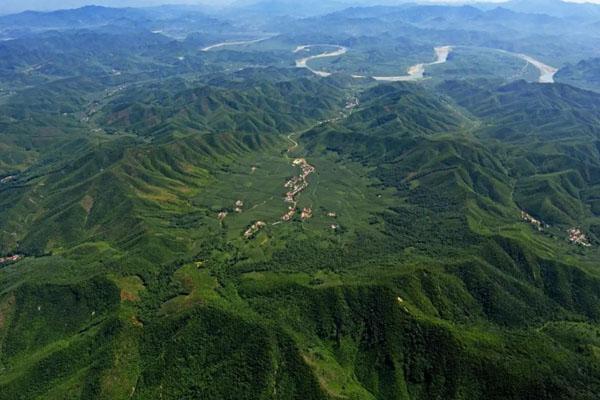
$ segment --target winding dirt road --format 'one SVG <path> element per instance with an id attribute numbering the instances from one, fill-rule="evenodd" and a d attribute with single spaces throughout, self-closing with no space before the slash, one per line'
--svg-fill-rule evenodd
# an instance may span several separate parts
<path id="1" fill-rule="evenodd" d="M 206 47 L 202 49 L 201 50 L 205 52 L 213 50 L 219 48 L 230 46 L 245 45 L 259 43 L 263 41 L 265 41 L 273 37 L 274 36 L 270 36 L 266 37 L 252 40 L 237 41 L 225 42 L 214 44 Z"/>
<path id="2" fill-rule="evenodd" d="M 292 146 L 288 148 L 287 152 L 289 153 L 298 148 L 299 144 L 296 140 L 292 139 L 292 136 L 296 133 L 291 133 L 291 134 L 287 136 L 287 138 L 290 142 L 292 145 Z"/>

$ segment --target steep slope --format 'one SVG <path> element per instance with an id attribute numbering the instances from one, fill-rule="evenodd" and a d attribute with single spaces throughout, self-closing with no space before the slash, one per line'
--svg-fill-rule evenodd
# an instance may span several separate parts
<path id="1" fill-rule="evenodd" d="M 435 133 L 456 131 L 467 125 L 469 121 L 453 110 L 451 106 L 441 98 L 432 96 L 415 85 L 406 84 L 391 86 L 378 86 L 363 93 L 360 99 L 361 107 L 344 121 L 344 127 L 356 132 L 368 130 L 370 134 L 383 136 L 391 134 L 395 135 L 404 134 L 409 136 L 424 135 Z"/>
<path id="2" fill-rule="evenodd" d="M 134 132 L 141 135 L 153 135 L 180 130 L 207 132 L 284 133 L 326 118 L 333 110 L 341 107 L 343 99 L 342 89 L 330 84 L 318 82 L 313 79 L 298 79 L 296 80 L 260 84 L 250 88 L 243 88 L 239 90 L 223 89 L 218 87 L 204 86 L 174 93 L 163 90 L 160 86 L 152 89 L 130 90 L 109 103 L 103 110 L 103 115 L 99 121 L 102 125 Z"/>
<path id="3" fill-rule="evenodd" d="M 573 85 L 588 90 L 600 91 L 600 58 L 592 58 L 594 59 L 583 60 L 574 65 L 568 65 L 560 69 L 555 76 L 557 81 Z"/>
<path id="4" fill-rule="evenodd" d="M 574 225 L 585 225 L 589 228 L 597 223 L 597 194 L 599 182 L 600 163 L 598 122 L 600 117 L 599 96 L 595 93 L 560 84 L 554 85 L 529 84 L 521 82 L 499 87 L 485 83 L 481 86 L 464 82 L 447 82 L 440 87 L 465 108 L 484 119 L 485 123 L 479 133 L 505 144 L 505 164 L 517 181 L 515 185 L 515 198 L 520 205 L 549 224 Z"/>
<path id="5" fill-rule="evenodd" d="M 189 200 L 200 188 L 215 182 L 210 172 L 220 163 L 226 163 L 244 153 L 257 152 L 274 145 L 279 140 L 271 137 L 251 135 L 246 136 L 221 134 L 170 140 L 155 146 L 146 146 L 134 140 L 114 140 L 98 146 L 85 145 L 77 148 L 78 157 L 53 166 L 50 170 L 31 170 L 17 179 L 1 187 L 3 202 L 2 224 L 4 233 L 3 252 L 20 251 L 30 254 L 51 253 L 59 249 L 96 244 L 101 247 L 105 244 L 121 251 L 134 252 L 156 261 L 164 260 L 185 249 L 186 245 L 165 232 L 160 240 L 154 235 L 164 229 L 176 232 L 177 228 L 168 221 L 176 215 L 193 212 Z M 159 220 L 152 216 L 156 213 L 162 216 Z"/>
<path id="6" fill-rule="evenodd" d="M 501 140 L 516 141 L 530 135 L 543 136 L 547 141 L 561 137 L 586 136 L 597 139 L 599 132 L 597 128 L 600 111 L 600 96 L 595 93 L 560 84 L 551 85 L 539 84 L 531 84 L 524 81 L 519 81 L 499 87 L 485 82 L 481 84 L 466 81 L 448 81 L 438 88 L 450 96 L 460 105 L 479 117 L 490 121 L 489 134 Z"/>

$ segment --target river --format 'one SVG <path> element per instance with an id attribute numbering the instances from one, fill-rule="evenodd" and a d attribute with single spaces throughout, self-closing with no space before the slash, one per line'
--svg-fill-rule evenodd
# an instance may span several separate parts
<path id="1" fill-rule="evenodd" d="M 425 73 L 428 66 L 436 65 L 446 63 L 450 54 L 453 50 L 453 46 L 440 46 L 434 48 L 436 58 L 433 62 L 416 64 L 408 68 L 406 75 L 394 76 L 373 76 L 371 78 L 377 81 L 394 82 L 405 81 L 416 81 L 424 79 Z M 348 48 L 343 46 L 326 44 L 319 45 L 315 44 L 311 45 L 300 45 L 295 48 L 294 53 L 298 53 L 317 46 L 332 47 L 336 50 L 326 52 L 316 55 L 306 57 L 296 60 L 296 67 L 308 69 L 317 76 L 324 77 L 331 76 L 330 72 L 318 70 L 311 68 L 308 63 L 313 60 L 341 56 L 348 52 Z M 498 49 L 492 49 L 494 50 L 520 58 L 537 68 L 540 74 L 538 82 L 543 83 L 553 83 L 555 75 L 558 69 L 548 65 L 530 56 L 520 53 L 515 53 Z M 211 45 L 202 49 L 202 51 L 208 51 L 228 46 L 246 45 L 258 43 L 272 38 L 274 36 L 270 36 L 252 40 L 223 42 Z M 367 78 L 366 76 L 358 75 L 351 75 L 355 78 Z"/>
<path id="2" fill-rule="evenodd" d="M 335 47 L 337 50 L 322 53 L 317 55 L 307 57 L 296 60 L 296 67 L 301 68 L 305 68 L 309 70 L 315 74 L 322 77 L 327 77 L 331 75 L 331 73 L 323 71 L 316 70 L 307 65 L 309 61 L 322 58 L 334 57 L 344 55 L 349 50 L 345 47 L 336 45 L 302 45 L 297 47 L 294 51 L 294 53 L 298 53 L 306 50 L 310 48 L 310 47 L 321 46 Z"/>
<path id="3" fill-rule="evenodd" d="M 434 49 L 436 57 L 435 61 L 428 63 L 422 63 L 414 65 L 408 68 L 407 75 L 399 76 L 374 76 L 373 79 L 380 81 L 394 82 L 401 81 L 414 81 L 423 79 L 426 68 L 428 66 L 446 63 L 450 54 L 452 50 L 452 46 L 441 46 Z"/>
<path id="4" fill-rule="evenodd" d="M 441 46 L 434 49 L 436 57 L 435 61 L 428 63 L 422 63 L 414 65 L 408 68 L 407 75 L 397 76 L 373 76 L 372 79 L 379 81 L 395 82 L 402 81 L 414 81 L 423 79 L 426 67 L 433 65 L 445 63 L 449 55 L 452 50 L 452 46 Z M 320 54 L 299 59 L 296 62 L 296 67 L 301 68 L 305 68 L 317 75 L 323 77 L 327 77 L 331 75 L 329 72 L 312 69 L 308 64 L 311 60 L 340 56 L 348 52 L 348 48 L 337 45 L 299 45 L 294 51 L 295 54 L 313 47 L 318 46 L 326 46 L 335 47 L 336 51 L 329 51 Z M 360 75 L 353 75 L 351 76 L 358 79 L 367 77 Z"/>
<path id="5" fill-rule="evenodd" d="M 407 69 L 407 74 L 399 76 L 373 76 L 371 78 L 377 81 L 396 82 L 403 81 L 416 81 L 424 79 L 424 75 L 427 67 L 430 66 L 446 63 L 450 54 L 453 50 L 453 46 L 439 46 L 434 49 L 436 58 L 435 61 L 428 63 L 420 63 L 412 66 Z M 308 64 L 309 61 L 321 58 L 340 56 L 348 52 L 346 47 L 335 45 L 300 45 L 294 51 L 295 54 L 315 46 L 327 46 L 336 47 L 338 50 L 323 53 L 318 55 L 303 58 L 296 61 L 297 68 L 304 68 L 308 69 L 315 74 L 322 77 L 326 77 L 331 75 L 331 73 L 312 69 Z M 520 58 L 537 68 L 540 74 L 538 80 L 541 83 L 554 83 L 554 76 L 559 69 L 548 65 L 530 56 L 520 53 L 515 53 L 498 49 L 491 49 Z M 352 75 L 353 78 L 367 78 L 367 76 L 359 75 Z"/>
<path id="6" fill-rule="evenodd" d="M 539 77 L 538 82 L 543 83 L 554 83 L 554 75 L 557 73 L 558 69 L 543 63 L 531 57 L 524 54 L 514 54 L 518 57 L 526 61 L 538 69 L 540 73 Z"/>

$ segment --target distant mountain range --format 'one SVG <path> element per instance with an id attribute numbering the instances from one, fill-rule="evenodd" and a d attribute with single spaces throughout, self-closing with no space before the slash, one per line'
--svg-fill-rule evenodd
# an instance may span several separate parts
<path id="1" fill-rule="evenodd" d="M 49 11 L 53 10 L 78 8 L 90 5 L 99 5 L 107 7 L 150 7 L 168 4 L 186 5 L 201 6 L 207 8 L 211 8 L 215 6 L 214 2 L 193 0 L 179 0 L 175 1 L 165 0 L 42 0 L 4 0 L 0 6 L 0 15 L 5 14 L 16 13 L 28 10 L 43 11 Z M 222 0 L 221 5 L 227 2 Z"/>
<path id="2" fill-rule="evenodd" d="M 397 5 L 406 4 L 431 4 L 436 2 L 430 1 L 376 0 L 329 0 L 324 1 L 310 0 L 302 2 L 287 0 L 221 0 L 217 1 L 199 0 L 98 0 L 94 1 L 86 0 L 4 0 L 0 6 L 0 15 L 20 12 L 28 10 L 46 11 L 60 9 L 76 8 L 94 4 L 109 7 L 149 7 L 170 4 L 200 6 L 206 9 L 215 9 L 224 7 L 265 12 L 269 14 L 304 15 L 313 15 L 337 10 L 351 6 Z M 600 6 L 590 3 L 581 4 L 556 0 L 513 0 L 505 2 L 500 2 L 501 6 L 512 10 L 530 13 L 542 13 L 555 16 L 575 16 L 591 18 L 600 15 Z M 473 4 L 481 8 L 497 7 L 498 2 L 489 2 L 463 1 L 464 4 Z"/>

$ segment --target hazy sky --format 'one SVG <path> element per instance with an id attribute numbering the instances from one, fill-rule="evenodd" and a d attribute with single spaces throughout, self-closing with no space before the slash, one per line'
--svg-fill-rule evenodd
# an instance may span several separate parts
<path id="1" fill-rule="evenodd" d="M 67 8 L 72 8 L 92 4 L 118 7 L 131 6 L 137 6 L 167 4 L 200 4 L 218 6 L 234 2 L 237 0 L 0 0 L 0 13 L 4 14 L 26 10 L 45 10 Z M 438 0 L 438 2 L 451 3 L 468 3 L 470 0 Z M 364 3 L 392 3 L 394 0 L 383 0 L 379 2 L 375 0 L 369 0 Z M 588 2 L 600 4 L 600 0 L 568 0 L 574 2 Z M 361 0 L 336 0 L 341 3 L 361 3 Z M 504 0 L 476 0 L 480 2 L 488 1 L 501 2 Z M 412 0 L 416 2 L 427 2 L 427 0 Z"/>

